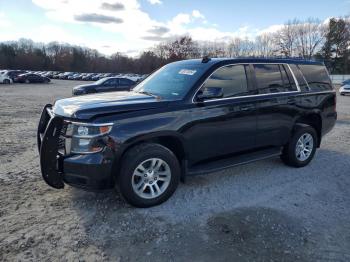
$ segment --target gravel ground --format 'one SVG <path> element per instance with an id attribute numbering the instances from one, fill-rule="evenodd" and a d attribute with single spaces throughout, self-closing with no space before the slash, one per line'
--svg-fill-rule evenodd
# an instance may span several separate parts
<path id="1" fill-rule="evenodd" d="M 123 202 L 115 192 L 91 193 L 68 187 L 63 190 L 56 190 L 45 184 L 40 175 L 35 133 L 41 109 L 47 103 L 59 98 L 70 96 L 71 87 L 80 83 L 68 81 L 55 81 L 47 85 L 0 85 L 0 261 L 192 261 L 350 261 L 350 97 L 338 97 L 339 120 L 333 130 L 325 138 L 313 161 L 306 168 L 298 169 L 285 166 L 277 158 L 237 167 L 213 174 L 188 178 L 187 184 L 181 184 L 172 198 L 162 205 L 147 209 L 136 209 Z"/>

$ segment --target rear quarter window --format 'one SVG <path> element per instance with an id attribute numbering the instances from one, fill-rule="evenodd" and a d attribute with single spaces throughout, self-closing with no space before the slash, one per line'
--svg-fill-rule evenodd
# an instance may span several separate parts
<path id="1" fill-rule="evenodd" d="M 325 67 L 321 65 L 298 65 L 299 68 L 307 82 L 311 91 L 323 91 L 332 90 L 332 84 Z"/>

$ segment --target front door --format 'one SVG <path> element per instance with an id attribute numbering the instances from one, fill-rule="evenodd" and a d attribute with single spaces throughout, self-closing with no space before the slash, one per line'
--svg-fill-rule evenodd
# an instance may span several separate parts
<path id="1" fill-rule="evenodd" d="M 185 134 L 187 140 L 189 145 L 189 157 L 191 164 L 205 160 L 215 159 L 214 158 L 248 150 L 255 147 L 256 119 L 256 107 L 254 97 L 250 96 L 253 92 L 250 79 L 250 69 L 249 65 L 229 65 L 217 69 L 206 81 L 201 88 L 202 91 L 210 87 L 219 87 L 223 89 L 223 97 L 218 99 L 206 100 L 203 102 L 198 102 L 194 101 L 194 107 L 192 111 L 193 122 Z"/>

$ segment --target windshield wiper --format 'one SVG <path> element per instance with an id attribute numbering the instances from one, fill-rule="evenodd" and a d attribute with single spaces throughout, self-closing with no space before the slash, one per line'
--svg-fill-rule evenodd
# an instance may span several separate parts
<path id="1" fill-rule="evenodd" d="M 145 91 L 135 91 L 138 93 L 147 95 L 152 96 L 158 99 L 160 99 L 160 96 L 158 96 L 152 93 Z"/>

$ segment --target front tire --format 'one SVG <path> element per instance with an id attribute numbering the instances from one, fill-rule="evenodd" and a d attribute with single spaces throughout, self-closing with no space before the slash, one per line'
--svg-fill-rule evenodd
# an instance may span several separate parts
<path id="1" fill-rule="evenodd" d="M 181 169 L 178 161 L 174 153 L 167 148 L 159 144 L 149 143 L 145 143 L 136 146 L 127 151 L 122 160 L 122 164 L 120 173 L 117 179 L 117 185 L 122 195 L 129 204 L 138 207 L 149 207 L 161 204 L 169 198 L 175 191 L 179 183 Z"/>
<path id="2" fill-rule="evenodd" d="M 315 129 L 310 126 L 306 125 L 298 125 L 295 130 L 288 144 L 283 148 L 283 152 L 281 156 L 282 161 L 287 165 L 295 167 L 303 167 L 309 164 L 313 158 L 316 150 L 318 138 Z"/>
<path id="3" fill-rule="evenodd" d="M 4 82 L 2 83 L 6 84 L 10 84 L 10 80 L 6 79 L 2 81 Z"/>

